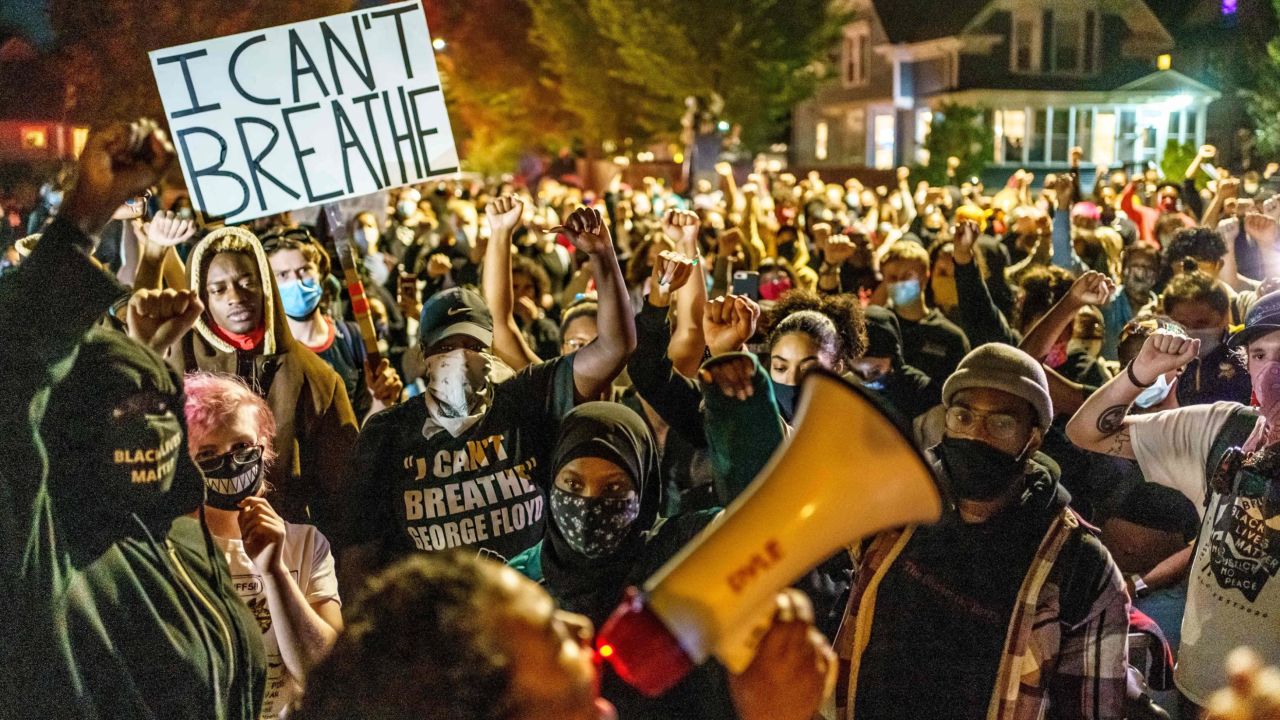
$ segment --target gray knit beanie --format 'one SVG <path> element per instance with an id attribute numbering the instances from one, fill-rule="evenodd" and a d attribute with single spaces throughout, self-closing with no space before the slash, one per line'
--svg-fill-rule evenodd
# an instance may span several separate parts
<path id="1" fill-rule="evenodd" d="M 956 371 L 945 381 L 942 392 L 942 404 L 949 408 L 955 395 L 962 390 L 973 388 L 986 388 L 1004 391 L 1029 402 L 1035 411 L 1042 431 L 1047 430 L 1053 418 L 1053 411 L 1046 374 L 1040 363 L 1023 351 L 1013 346 L 1000 343 L 988 343 L 972 350 L 959 364 Z"/>

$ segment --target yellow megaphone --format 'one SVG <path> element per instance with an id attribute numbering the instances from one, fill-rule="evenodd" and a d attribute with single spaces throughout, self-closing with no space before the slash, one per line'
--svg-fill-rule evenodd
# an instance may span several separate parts
<path id="1" fill-rule="evenodd" d="M 735 673 L 750 665 L 758 640 L 769 625 L 776 594 L 833 553 L 879 531 L 908 524 L 937 521 L 941 513 L 941 500 L 932 469 L 910 438 L 864 390 L 830 373 L 816 370 L 806 374 L 793 437 L 776 451 L 766 468 L 720 516 L 645 583 L 642 593 L 632 590 L 600 630 L 596 649 L 630 685 L 653 697 L 672 687 L 693 667 L 713 654 Z"/>

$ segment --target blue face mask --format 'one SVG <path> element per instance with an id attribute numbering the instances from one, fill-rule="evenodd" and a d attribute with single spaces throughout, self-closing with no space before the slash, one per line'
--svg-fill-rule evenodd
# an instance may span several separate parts
<path id="1" fill-rule="evenodd" d="M 281 284 L 279 288 L 283 310 L 288 317 L 297 320 L 301 320 L 310 316 L 317 307 L 324 292 L 317 280 L 313 278 L 308 279 Z"/>
<path id="2" fill-rule="evenodd" d="M 1133 402 L 1143 409 L 1150 408 L 1162 402 L 1170 393 L 1172 386 L 1172 382 L 1166 379 L 1165 374 L 1160 374 L 1152 385 L 1142 390 L 1142 391 Z"/>
<path id="3" fill-rule="evenodd" d="M 902 281 L 889 284 L 889 294 L 892 301 L 895 306 L 904 306 L 912 304 L 920 297 L 921 291 L 921 284 L 919 279 L 913 278 Z"/>

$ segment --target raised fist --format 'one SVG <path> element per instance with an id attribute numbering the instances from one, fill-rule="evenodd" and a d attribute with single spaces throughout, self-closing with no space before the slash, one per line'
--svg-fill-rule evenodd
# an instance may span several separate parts
<path id="1" fill-rule="evenodd" d="M 485 211 L 491 231 L 492 236 L 497 237 L 501 235 L 510 236 L 519 224 L 522 218 L 523 210 L 523 203 L 516 195 L 504 195 L 496 198 L 488 204 Z"/>
<path id="2" fill-rule="evenodd" d="M 978 225 L 969 219 L 957 223 L 953 232 L 953 259 L 957 264 L 968 265 L 974 260 L 974 246 L 979 235 Z"/>
<path id="3" fill-rule="evenodd" d="M 700 225 L 700 218 L 695 212 L 681 210 L 669 210 L 662 218 L 662 229 L 666 237 L 668 237 L 683 254 L 696 255 L 697 251 L 697 237 Z"/>
<path id="4" fill-rule="evenodd" d="M 127 316 L 128 335 L 157 352 L 162 353 L 180 339 L 194 326 L 204 309 L 203 304 L 195 291 L 187 289 L 169 289 L 159 290 L 143 289 L 135 292 L 128 303 Z"/>
<path id="5" fill-rule="evenodd" d="M 707 303 L 703 313 L 703 329 L 708 347 L 713 355 L 741 350 L 754 334 L 761 311 L 760 306 L 749 298 L 742 296 L 726 295 Z"/>
<path id="6" fill-rule="evenodd" d="M 610 233 L 600 212 L 596 209 L 583 207 L 573 212 L 565 222 L 564 227 L 556 229 L 565 233 L 576 248 L 590 255 L 600 255 L 612 251 L 612 242 Z"/>
<path id="7" fill-rule="evenodd" d="M 1079 306 L 1092 305 L 1102 305 L 1109 301 L 1115 289 L 1114 284 L 1105 274 L 1095 271 L 1087 271 L 1075 280 L 1069 290 L 1069 295 Z"/>
<path id="8" fill-rule="evenodd" d="M 1196 357 L 1200 346 L 1200 340 L 1163 330 L 1159 330 L 1146 338 L 1137 358 L 1133 361 L 1133 373 L 1142 383 L 1152 383 L 1160 376 L 1183 367 Z"/>
<path id="9" fill-rule="evenodd" d="M 131 124 L 115 123 L 90 134 L 79 158 L 77 182 L 62 205 L 60 217 L 69 220 L 87 234 L 94 234 L 104 226 L 124 200 L 140 195 L 157 182 L 174 157 L 174 150 L 165 133 L 153 120 L 142 118 Z"/>

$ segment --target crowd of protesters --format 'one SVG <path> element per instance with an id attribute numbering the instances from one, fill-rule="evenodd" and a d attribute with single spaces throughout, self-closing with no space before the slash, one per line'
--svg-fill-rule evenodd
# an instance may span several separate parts
<path id="1" fill-rule="evenodd" d="M 436 182 L 389 191 L 386 206 L 338 225 L 297 223 L 287 214 L 232 227 L 201 216 L 184 197 L 156 209 L 171 149 L 155 126 L 141 122 L 95 132 L 74 171 L 50 184 L 38 209 L 4 214 L 0 261 L 0 458 L 0 596 L 12 613 L 0 636 L 0 717 L 331 718 L 1025 718 L 1251 717 L 1280 698 L 1280 622 L 1280 378 L 1280 186 L 1258 175 L 1202 177 L 1208 145 L 1178 182 L 1089 166 L 1041 178 L 1020 170 L 1000 189 L 956 178 L 931 186 L 901 167 L 891 188 L 721 166 L 682 195 L 654 178 L 592 192 L 565 176 Z M 709 661 L 656 700 L 633 691 L 590 651 L 593 634 L 626 593 L 662 567 L 742 493 L 792 431 L 804 375 L 815 367 L 841 375 L 882 400 L 932 461 L 946 503 L 941 522 L 883 532 L 826 560 L 777 598 L 776 617 L 743 674 Z M 856 476 L 875 457 L 823 457 Z"/>

